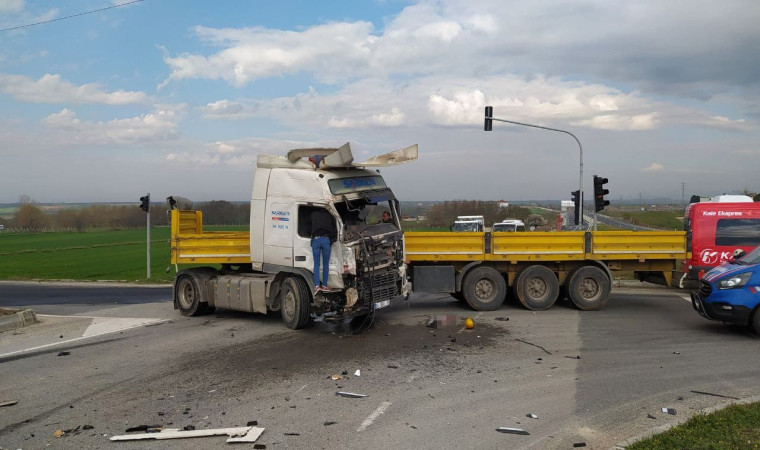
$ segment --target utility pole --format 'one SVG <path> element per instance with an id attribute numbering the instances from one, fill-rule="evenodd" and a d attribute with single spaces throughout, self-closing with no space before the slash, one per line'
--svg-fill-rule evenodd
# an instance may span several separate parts
<path id="1" fill-rule="evenodd" d="M 685 205 L 685 184 L 686 183 L 682 182 L 682 204 Z"/>
<path id="2" fill-rule="evenodd" d="M 147 227 L 146 225 L 147 233 L 147 267 L 146 271 L 147 279 L 149 280 L 151 276 L 150 267 L 151 263 L 150 252 L 150 230 L 151 226 L 150 217 L 150 193 L 147 193 L 146 196 L 140 197 L 140 209 L 147 213 Z"/>

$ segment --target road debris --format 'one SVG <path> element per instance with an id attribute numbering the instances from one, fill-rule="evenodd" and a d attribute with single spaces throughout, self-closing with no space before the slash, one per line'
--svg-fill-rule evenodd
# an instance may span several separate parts
<path id="1" fill-rule="evenodd" d="M 500 427 L 495 430 L 502 433 L 512 434 L 523 435 L 530 435 L 530 433 L 522 429 L 518 428 L 502 427 Z"/>
<path id="2" fill-rule="evenodd" d="M 537 415 L 532 413 L 528 413 L 527 415 L 526 413 L 526 417 L 534 419 L 538 419 L 538 416 Z"/>
<path id="3" fill-rule="evenodd" d="M 544 352 L 551 355 L 552 353 L 543 347 L 539 345 L 533 343 L 517 338 L 514 340 L 533 346 L 542 349 Z"/>
<path id="4" fill-rule="evenodd" d="M 647 418 L 657 420 L 657 417 L 656 417 L 651 414 L 647 414 Z"/>
<path id="5" fill-rule="evenodd" d="M 576 448 L 586 447 L 588 445 L 584 442 L 578 442 L 580 443 L 575 443 L 574 442 L 573 447 Z"/>
<path id="6" fill-rule="evenodd" d="M 361 376 L 361 372 L 360 369 L 358 369 L 354 372 L 354 376 L 356 377 L 360 377 Z"/>
<path id="7" fill-rule="evenodd" d="M 66 351 L 62 351 L 58 353 L 57 356 L 66 356 L 70 355 L 70 352 Z"/>
<path id="8" fill-rule="evenodd" d="M 286 436 L 300 436 L 300 433 L 288 432 L 286 432 L 282 434 Z"/>
<path id="9" fill-rule="evenodd" d="M 495 318 L 495 320 L 500 321 L 509 321 L 509 317 L 499 317 Z"/>
<path id="10" fill-rule="evenodd" d="M 672 415 L 676 415 L 677 413 L 675 409 L 671 408 L 666 408 L 664 407 L 660 410 L 664 413 L 666 413 Z"/>
<path id="11" fill-rule="evenodd" d="M 468 317 L 465 321 L 464 324 L 465 328 L 469 330 L 474 329 L 475 325 L 473 319 Z"/>
<path id="12" fill-rule="evenodd" d="M 135 427 L 131 427 L 125 430 L 126 433 L 137 432 L 159 432 L 162 430 L 163 426 L 159 424 L 160 425 L 139 425 Z"/>
<path id="13" fill-rule="evenodd" d="M 18 401 L 6 401 L 4 402 L 0 402 L 0 407 L 3 407 L 12 406 L 18 403 Z"/>
<path id="14" fill-rule="evenodd" d="M 436 320 L 431 318 L 431 319 L 428 320 L 426 324 L 427 327 L 436 329 L 438 326 L 438 324 Z"/>
<path id="15" fill-rule="evenodd" d="M 332 380 L 341 380 L 343 379 L 342 375 L 338 374 L 333 374 L 331 377 Z"/>
<path id="16" fill-rule="evenodd" d="M 227 439 L 226 443 L 241 443 L 245 442 L 252 443 L 256 441 L 260 437 L 264 430 L 264 428 L 252 427 L 245 435 L 238 437 L 231 437 Z M 266 448 L 266 446 L 260 447 L 255 445 L 254 448 Z"/>
<path id="17" fill-rule="evenodd" d="M 258 424 L 257 420 L 255 420 L 247 422 L 247 426 L 257 426 Z"/>
<path id="18" fill-rule="evenodd" d="M 252 427 L 247 426 L 245 427 L 223 428 L 217 429 L 195 430 L 185 431 L 177 429 L 166 429 L 156 433 L 151 433 L 135 434 L 112 436 L 109 440 L 114 441 L 147 440 L 159 440 L 189 438 L 225 435 L 231 438 L 236 438 L 247 439 L 239 442 L 253 442 L 256 440 L 250 436 L 258 437 L 264 430 L 264 428 Z"/>
<path id="19" fill-rule="evenodd" d="M 57 438 L 61 437 L 65 435 L 65 433 L 63 430 L 59 429 L 53 433 L 53 435 L 56 439 Z"/>
<path id="20" fill-rule="evenodd" d="M 397 365 L 389 365 L 386 367 L 393 369 L 397 369 L 400 367 Z"/>
<path id="21" fill-rule="evenodd" d="M 252 447 L 256 450 L 263 450 L 267 448 L 265 444 L 254 444 L 254 447 Z"/>
<path id="22" fill-rule="evenodd" d="M 565 358 L 573 359 L 577 359 L 578 360 L 582 359 L 580 355 L 575 355 L 577 356 L 565 356 Z"/>
<path id="23" fill-rule="evenodd" d="M 713 396 L 730 399 L 739 400 L 741 400 L 739 398 L 725 395 L 712 393 L 700 391 L 692 390 L 690 392 L 703 395 Z M 4 406 L 2 405 L 0 405 L 0 406 Z"/>
<path id="24" fill-rule="evenodd" d="M 680 355 L 680 352 L 676 351 L 674 351 L 673 354 L 676 355 Z"/>
<path id="25" fill-rule="evenodd" d="M 338 423 L 334 421 L 325 421 L 323 425 L 326 426 L 328 426 L 333 425 Z"/>
<path id="26" fill-rule="evenodd" d="M 369 395 L 340 391 L 335 394 L 338 396 L 352 398 L 363 398 L 368 396 Z"/>

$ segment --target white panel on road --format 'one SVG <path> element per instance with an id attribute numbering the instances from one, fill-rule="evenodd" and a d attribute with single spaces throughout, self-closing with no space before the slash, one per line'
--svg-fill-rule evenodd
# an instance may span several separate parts
<path id="1" fill-rule="evenodd" d="M 82 335 L 82 337 L 88 337 L 111 333 L 156 323 L 164 322 L 165 320 L 159 319 L 137 318 L 114 318 L 98 317 L 93 319 L 92 324 L 86 329 Z"/>

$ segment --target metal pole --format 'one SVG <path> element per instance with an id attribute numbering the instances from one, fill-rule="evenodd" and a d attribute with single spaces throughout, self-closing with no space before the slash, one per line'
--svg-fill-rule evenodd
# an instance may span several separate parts
<path id="1" fill-rule="evenodd" d="M 579 220 L 581 225 L 583 225 L 583 153 L 582 144 L 576 136 L 569 131 L 525 123 L 514 121 L 499 119 L 492 117 L 485 117 L 490 120 L 519 125 L 553 131 L 567 134 L 574 138 L 579 145 L 580 153 L 580 170 L 579 176 L 580 206 L 581 212 Z"/>
<path id="2" fill-rule="evenodd" d="M 151 264 L 150 251 L 150 231 L 151 227 L 150 216 L 150 202 L 148 205 L 148 209 L 146 217 L 147 217 L 147 267 L 147 279 L 149 280 L 151 276 L 150 268 Z M 150 193 L 148 193 L 147 197 L 150 198 Z"/>

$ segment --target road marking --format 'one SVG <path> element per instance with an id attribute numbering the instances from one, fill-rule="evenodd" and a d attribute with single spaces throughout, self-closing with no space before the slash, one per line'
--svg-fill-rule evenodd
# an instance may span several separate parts
<path id="1" fill-rule="evenodd" d="M 386 401 L 380 404 L 377 409 L 364 420 L 360 426 L 356 431 L 361 432 L 367 428 L 381 415 L 386 411 L 389 406 L 391 406 L 391 402 Z"/>
<path id="2" fill-rule="evenodd" d="M 166 319 L 124 318 L 114 318 L 92 317 L 93 322 L 85 331 L 81 337 L 56 342 L 16 351 L 4 354 L 0 354 L 0 359 L 7 357 L 71 343 L 86 339 L 113 333 L 132 329 L 148 325 L 161 323 L 170 321 Z M 81 316 L 57 316 L 59 317 L 84 318 Z M 111 320 L 117 324 L 110 324 Z"/>
<path id="3" fill-rule="evenodd" d="M 688 302 L 691 303 L 692 301 L 689 295 L 679 294 L 679 297 Z"/>

